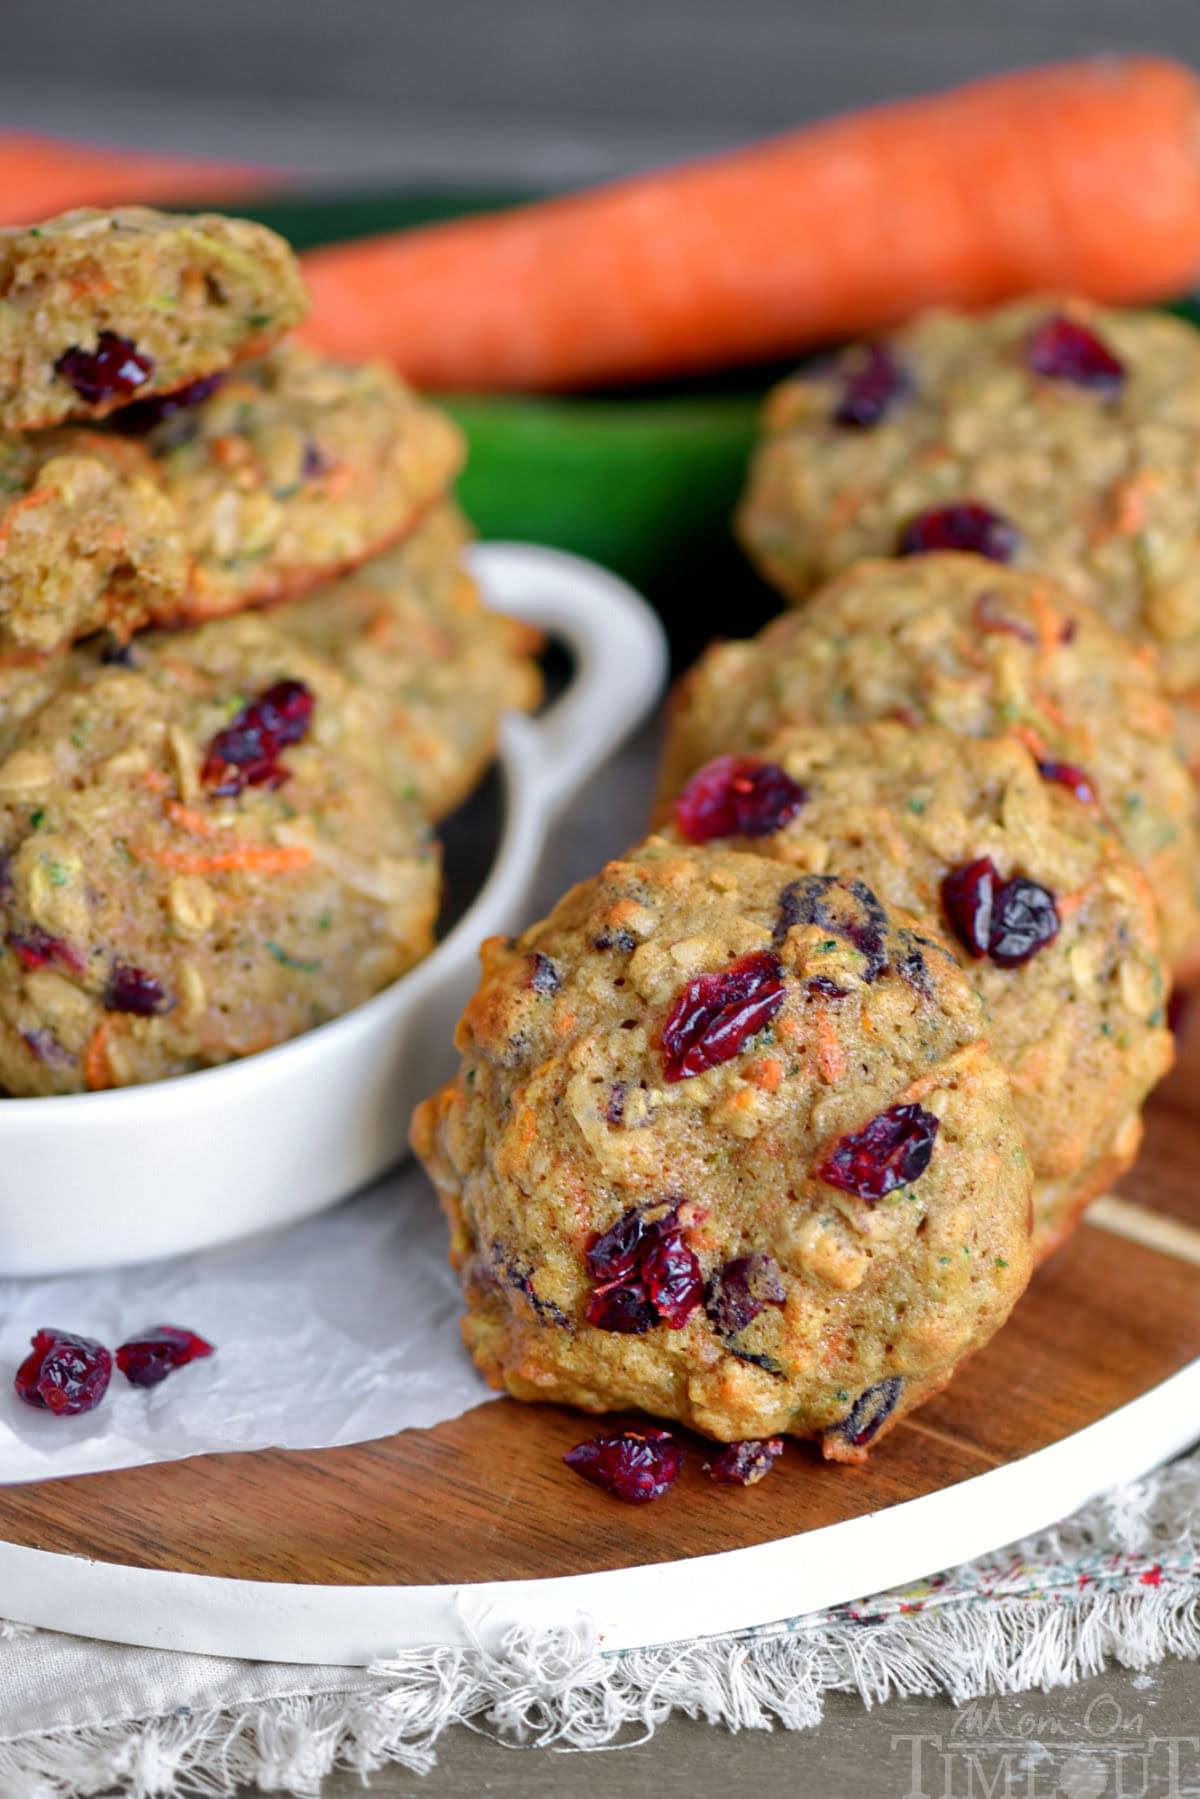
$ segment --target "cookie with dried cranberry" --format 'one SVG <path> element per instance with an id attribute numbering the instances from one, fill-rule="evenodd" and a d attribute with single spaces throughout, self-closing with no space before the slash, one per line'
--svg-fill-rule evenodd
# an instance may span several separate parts
<path id="1" fill-rule="evenodd" d="M 142 441 L 153 457 L 164 492 L 175 507 L 191 569 L 179 616 L 207 618 L 293 594 L 349 569 L 405 536 L 446 492 L 461 467 L 464 449 L 461 434 L 445 412 L 421 399 L 382 363 L 347 367 L 291 343 L 237 369 L 198 403 L 147 416 Z M 123 430 L 144 422 L 121 420 Z"/>
<path id="2" fill-rule="evenodd" d="M 1005 1073 L 988 1050 L 982 1007 L 952 955 L 858 881 L 801 874 L 763 856 L 651 840 L 568 893 L 547 919 L 518 937 L 484 944 L 482 980 L 459 1025 L 460 1074 L 417 1110 L 412 1135 L 451 1222 L 451 1254 L 466 1293 L 465 1341 L 487 1378 L 519 1398 L 561 1400 L 597 1412 L 634 1405 L 729 1441 L 786 1433 L 819 1438 L 828 1456 L 858 1460 L 881 1431 L 946 1382 L 958 1362 L 999 1328 L 1030 1274 L 1030 1172 Z"/>
<path id="3" fill-rule="evenodd" d="M 888 907 L 919 916 L 925 929 L 957 947 L 988 1015 L 991 1048 L 1008 1070 L 1034 1174 L 1034 1256 L 1041 1259 L 1068 1234 L 1084 1205 L 1131 1165 L 1141 1140 L 1141 1103 L 1172 1062 L 1172 1039 L 1165 1020 L 1167 981 L 1159 956 L 1156 912 L 1147 883 L 1096 806 L 1085 780 L 1044 776 L 1029 749 L 1011 738 L 972 740 L 932 727 L 883 724 L 785 729 L 756 755 L 723 755 L 694 774 L 672 807 L 670 834 L 680 842 L 720 842 L 774 857 L 797 870 L 822 876 L 831 870 L 865 881 Z"/>
<path id="4" fill-rule="evenodd" d="M 42 427 L 70 419 L 95 420 L 128 403 L 167 396 L 266 349 L 303 318 L 308 303 L 296 258 L 282 238 L 259 223 L 217 215 L 170 215 L 131 205 L 110 211 L 76 209 L 41 224 L 0 230 L 0 429 L 10 432 Z"/>
<path id="5" fill-rule="evenodd" d="M 1164 313 L 1118 311 L 1083 301 L 1023 300 L 982 316 L 934 310 L 872 345 L 860 345 L 785 382 L 770 398 L 739 519 L 744 543 L 766 573 L 796 603 L 857 558 L 959 548 L 1051 574 L 1073 593 L 1094 603 L 1111 625 L 1160 649 L 1167 683 L 1195 752 L 1200 750 L 1200 523 L 1194 498 L 1200 476 L 1200 336 L 1190 323 Z"/>
<path id="6" fill-rule="evenodd" d="M 699 765 L 725 752 L 758 751 L 782 726 L 853 723 L 892 718 L 910 724 L 933 723 L 968 737 L 1017 736 L 1050 770 L 1077 770 L 1149 882 L 1157 904 L 1164 955 L 1176 971 L 1194 956 L 1200 935 L 1195 790 L 1173 738 L 1172 717 L 1152 649 L 1131 644 L 1085 604 L 1044 578 L 995 565 L 976 555 L 943 553 L 898 561 L 871 560 L 854 565 L 815 594 L 810 605 L 773 621 L 754 639 L 717 645 L 684 677 L 675 694 L 664 762 L 662 797 L 669 801 Z"/>
<path id="7" fill-rule="evenodd" d="M 410 532 L 444 493 L 461 462 L 462 440 L 448 417 L 420 400 L 384 367 L 344 368 L 287 345 L 203 392 L 132 406 L 101 430 L 68 427 L 0 442 L 0 650 L 47 652 L 104 627 L 123 637 L 146 623 L 202 619 L 285 598 L 337 575 Z"/>
<path id="8" fill-rule="evenodd" d="M 81 427 L 65 426 L 52 431 L 0 439 L 0 658 L 52 652 L 69 640 L 106 625 L 122 635 L 143 622 L 147 616 L 178 609 L 188 581 L 188 557 L 175 508 L 162 489 L 153 460 L 141 444 Z"/>
<path id="9" fill-rule="evenodd" d="M 289 603 L 278 616 L 298 639 L 333 659 L 352 681 L 355 693 L 349 724 L 359 749 L 398 787 L 410 783 L 427 815 L 437 819 L 458 805 L 475 786 L 495 752 L 501 718 L 508 710 L 531 711 L 541 696 L 541 677 L 534 657 L 541 639 L 530 625 L 486 607 L 462 556 L 470 534 L 460 513 L 449 503 L 436 506 L 400 546 L 362 565 L 355 572 Z"/>
<path id="10" fill-rule="evenodd" d="M 0 693 L 0 1085 L 11 1095 L 61 1094 L 168 1078 L 270 1047 L 350 1009 L 395 979 L 430 948 L 439 892 L 438 858 L 422 816 L 342 746 L 351 686 L 334 666 L 276 628 L 273 615 L 251 614 L 184 632 L 141 637 L 114 662 L 82 647 L 30 673 L 9 670 Z"/>

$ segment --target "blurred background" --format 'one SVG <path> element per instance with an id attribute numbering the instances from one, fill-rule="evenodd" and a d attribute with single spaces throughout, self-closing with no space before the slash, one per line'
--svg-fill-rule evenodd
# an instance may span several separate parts
<path id="1" fill-rule="evenodd" d="M 755 0 L 272 0 L 108 0 L 100 7 L 69 0 L 1 0 L 4 46 L 0 61 L 0 125 L 287 164 L 333 186 L 488 178 L 563 186 L 777 131 L 829 111 L 956 82 L 984 71 L 1104 49 L 1158 50 L 1200 62 L 1200 7 L 1195 0 Z"/>

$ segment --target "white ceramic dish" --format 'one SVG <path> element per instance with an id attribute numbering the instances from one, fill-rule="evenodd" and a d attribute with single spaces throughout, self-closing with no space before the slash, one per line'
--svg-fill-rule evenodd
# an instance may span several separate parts
<path id="1" fill-rule="evenodd" d="M 504 827 L 495 861 L 473 902 L 432 954 L 392 987 L 337 1021 L 249 1059 L 167 1082 L 95 1094 L 0 1101 L 0 1276 L 58 1273 L 151 1260 L 211 1246 L 313 1213 L 364 1186 L 403 1157 L 411 1109 L 451 1068 L 453 1024 L 475 982 L 480 939 L 519 923 L 544 837 L 556 813 L 652 707 L 666 676 L 666 642 L 654 613 L 629 586 L 594 565 L 554 550 L 519 544 L 488 544 L 472 550 L 473 567 L 491 604 L 531 621 L 567 645 L 574 659 L 574 676 L 562 697 L 541 718 L 505 720 L 499 758 L 505 793 Z"/>

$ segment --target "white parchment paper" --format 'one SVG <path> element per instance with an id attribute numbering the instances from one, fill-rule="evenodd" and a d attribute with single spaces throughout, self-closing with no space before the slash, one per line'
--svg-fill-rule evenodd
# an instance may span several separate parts
<path id="1" fill-rule="evenodd" d="M 412 1165 L 373 1191 L 317 1218 L 219 1250 L 127 1270 L 0 1283 L 0 1482 L 35 1480 L 227 1450 L 326 1447 L 373 1438 L 450 1419 L 491 1395 L 460 1347 L 458 1286 L 446 1262 L 446 1228 L 429 1184 Z M 136 1389 L 116 1370 L 103 1403 L 89 1414 L 63 1419 L 37 1411 L 17 1398 L 11 1379 L 35 1330 L 47 1324 L 98 1338 L 110 1347 L 160 1322 L 191 1328 L 217 1346 L 215 1355 L 174 1372 L 156 1388 Z"/>

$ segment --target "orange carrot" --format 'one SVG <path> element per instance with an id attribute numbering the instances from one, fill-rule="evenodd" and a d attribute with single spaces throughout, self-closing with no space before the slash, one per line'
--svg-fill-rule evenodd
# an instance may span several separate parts
<path id="1" fill-rule="evenodd" d="M 169 850 L 152 850 L 144 848 L 135 852 L 139 858 L 181 873 L 203 875 L 244 870 L 269 874 L 293 872 L 309 866 L 312 861 L 311 851 L 303 846 L 280 847 L 247 843 L 235 846 L 226 851 L 209 854 Z"/>
<path id="2" fill-rule="evenodd" d="M 23 514 L 36 509 L 54 498 L 53 490 L 49 488 L 34 488 L 21 497 L 11 502 L 0 516 L 0 550 L 6 545 L 16 519 Z"/>
<path id="3" fill-rule="evenodd" d="M 174 800 L 164 800 L 163 812 L 170 822 L 191 834 L 205 838 L 212 838 L 220 835 L 225 828 L 195 809 Z"/>
<path id="4" fill-rule="evenodd" d="M 219 199 L 261 190 L 270 183 L 262 170 L 200 160 L 79 145 L 19 132 L 0 132 L 0 218 L 5 224 L 32 222 L 76 206 Z"/>
<path id="5" fill-rule="evenodd" d="M 796 352 L 807 345 L 887 325 L 934 301 L 979 306 L 1025 291 L 1055 289 L 1121 302 L 1161 296 L 1187 285 L 1200 265 L 1200 81 L 1184 66 L 1154 57 L 1103 57 L 1004 75 L 940 95 L 849 114 L 748 149 L 510 211 L 317 250 L 303 258 L 315 305 L 304 335 L 322 350 L 351 358 L 384 355 L 421 385 L 464 389 L 552 389 L 638 378 Z"/>

